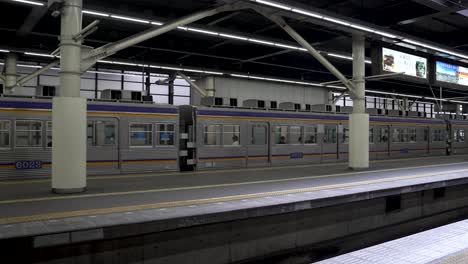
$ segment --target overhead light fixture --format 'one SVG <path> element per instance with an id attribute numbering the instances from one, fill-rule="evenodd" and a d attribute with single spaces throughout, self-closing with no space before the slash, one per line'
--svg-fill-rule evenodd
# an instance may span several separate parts
<path id="1" fill-rule="evenodd" d="M 93 11 L 85 10 L 82 11 L 83 14 L 87 14 L 96 16 L 105 17 L 110 17 L 110 15 L 105 13 Z"/>
<path id="2" fill-rule="evenodd" d="M 213 35 L 219 35 L 219 33 L 211 31 L 205 30 L 194 28 L 189 27 L 188 29 L 187 27 L 188 31 L 191 31 L 204 34 Z"/>
<path id="3" fill-rule="evenodd" d="M 327 53 L 328 56 L 338 58 L 347 60 L 351 60 L 352 62 L 353 58 L 354 57 L 343 55 L 332 53 Z M 370 60 L 365 60 L 365 63 L 368 64 L 372 64 L 372 61 Z"/>
<path id="4" fill-rule="evenodd" d="M 275 43 L 267 41 L 257 39 L 249 38 L 248 41 L 257 43 L 267 45 L 274 46 L 275 44 Z"/>
<path id="5" fill-rule="evenodd" d="M 1 49 L 0 48 L 0 52 L 3 53 L 9 53 L 10 51 L 9 50 Z"/>
<path id="6" fill-rule="evenodd" d="M 12 0 L 13 2 L 17 2 L 31 5 L 40 6 L 44 6 L 45 4 L 41 2 L 34 1 L 22 0 Z"/>
<path id="7" fill-rule="evenodd" d="M 329 17 L 323 17 L 324 20 L 332 22 L 338 24 L 346 26 L 350 26 L 351 24 L 345 21 L 344 21 L 337 19 Z"/>
<path id="8" fill-rule="evenodd" d="M 204 71 L 204 73 L 209 74 L 218 75 L 222 75 L 225 73 L 210 71 Z"/>
<path id="9" fill-rule="evenodd" d="M 116 19 L 129 21 L 134 22 L 146 24 L 149 24 L 150 22 L 151 21 L 145 20 L 134 18 L 123 16 L 116 15 L 112 15 L 109 17 Z"/>
<path id="10" fill-rule="evenodd" d="M 468 59 L 468 56 L 455 52 L 444 49 L 428 44 L 417 41 L 416 41 L 409 39 L 405 39 L 407 38 L 403 39 L 404 42 L 412 44 L 418 46 L 423 47 L 434 50 L 440 52 L 455 56 L 466 59 Z"/>
<path id="11" fill-rule="evenodd" d="M 54 58 L 55 57 L 59 58 L 61 56 L 55 56 L 48 54 L 38 53 L 30 52 L 26 52 L 23 54 L 31 56 L 46 57 Z"/>
<path id="12" fill-rule="evenodd" d="M 278 8 L 290 11 L 293 8 L 291 7 L 277 3 L 272 2 L 268 1 L 260 0 L 252 0 L 252 1 L 262 4 Z"/>
<path id="13" fill-rule="evenodd" d="M 20 64 L 19 64 L 17 64 L 18 67 L 31 68 L 43 68 L 43 66 L 37 65 Z"/>
<path id="14" fill-rule="evenodd" d="M 289 49 L 297 50 L 301 49 L 299 47 L 288 45 L 278 43 L 274 43 L 275 46 Z"/>
<path id="15" fill-rule="evenodd" d="M 223 37 L 234 39 L 236 39 L 246 41 L 248 40 L 248 38 L 240 36 L 228 34 L 225 34 L 221 33 L 220 36 Z"/>
<path id="16" fill-rule="evenodd" d="M 295 8 L 290 11 L 301 14 L 307 16 L 320 19 L 322 19 L 325 17 L 322 15 L 310 12 L 300 9 L 295 9 Z"/>
<path id="17" fill-rule="evenodd" d="M 164 24 L 162 22 L 152 21 L 151 20 L 151 24 L 154 25 L 158 26 L 162 26 Z"/>

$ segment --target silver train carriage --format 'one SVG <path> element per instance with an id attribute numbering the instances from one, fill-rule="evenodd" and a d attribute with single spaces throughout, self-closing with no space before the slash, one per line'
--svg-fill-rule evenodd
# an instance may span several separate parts
<path id="1" fill-rule="evenodd" d="M 179 171 L 178 135 L 179 125 L 179 112 L 177 107 L 165 105 L 101 102 L 88 102 L 87 131 L 87 170 L 89 175 L 105 174 L 134 173 L 160 171 Z M 52 130 L 51 113 L 52 101 L 47 99 L 0 98 L 0 177 L 7 178 L 42 176 L 51 175 Z"/>
<path id="2" fill-rule="evenodd" d="M 188 158 L 197 170 L 284 165 L 305 164 L 325 162 L 344 161 L 348 160 L 348 146 L 349 134 L 347 114 L 322 113 L 290 111 L 239 109 L 185 106 L 181 108 L 182 123 L 189 125 L 188 131 L 193 131 L 191 137 L 196 147 Z M 468 148 L 464 135 L 465 129 L 468 125 L 468 121 L 448 121 L 437 119 L 402 117 L 370 116 L 369 144 L 370 159 L 378 159 L 399 158 L 436 155 L 445 155 L 453 153 L 466 153 Z"/>
<path id="3" fill-rule="evenodd" d="M 342 114 L 307 112 L 183 106 L 89 101 L 88 106 L 87 143 L 88 147 L 87 168 L 89 175 L 195 170 L 305 164 L 325 162 L 345 162 L 348 157 L 348 114 Z M 1 97 L 0 102 L 0 178 L 19 178 L 51 175 L 52 130 L 51 111 L 52 104 L 50 99 L 15 98 Z M 468 121 L 376 116 L 370 116 L 370 159 L 381 159 L 468 153 L 468 144 L 465 140 L 465 130 L 468 126 Z"/>

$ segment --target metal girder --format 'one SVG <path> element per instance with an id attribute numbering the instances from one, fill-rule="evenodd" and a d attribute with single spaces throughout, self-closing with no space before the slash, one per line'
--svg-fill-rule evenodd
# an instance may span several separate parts
<path id="1" fill-rule="evenodd" d="M 202 88 L 201 88 L 187 76 L 181 72 L 177 72 L 177 74 L 185 80 L 192 86 L 204 97 L 207 95 L 206 91 Z"/>
<path id="2" fill-rule="evenodd" d="M 298 33 L 291 27 L 287 23 L 283 18 L 274 14 L 268 13 L 261 8 L 254 6 L 250 6 L 257 12 L 274 22 L 287 33 L 303 47 L 317 60 L 328 70 L 336 77 L 337 77 L 344 86 L 348 89 L 351 94 L 354 94 L 356 90 L 355 85 L 349 80 L 331 63 L 314 48 Z"/>
<path id="3" fill-rule="evenodd" d="M 34 7 L 31 11 L 28 16 L 24 21 L 23 25 L 19 28 L 16 34 L 19 37 L 24 37 L 28 35 L 35 27 L 43 17 L 47 14 L 48 10 L 47 8 L 38 7 Z"/>
<path id="4" fill-rule="evenodd" d="M 32 79 L 38 76 L 56 66 L 60 64 L 60 60 L 56 60 L 51 63 L 37 70 L 32 73 L 21 78 L 17 81 L 17 86 L 21 86 L 23 85 Z"/>
<path id="5" fill-rule="evenodd" d="M 88 52 L 83 59 L 83 65 L 82 70 L 84 71 L 93 66 L 98 61 L 114 54 L 122 50 L 140 43 L 147 40 L 163 34 L 196 21 L 222 12 L 235 10 L 240 8 L 233 4 L 229 4 L 192 14 L 163 25 L 157 28 L 151 28 L 142 32 L 113 43 L 108 44 L 92 50 Z"/>

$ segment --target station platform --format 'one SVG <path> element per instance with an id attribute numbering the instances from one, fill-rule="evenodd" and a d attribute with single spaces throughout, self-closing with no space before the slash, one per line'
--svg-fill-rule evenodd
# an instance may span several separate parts
<path id="1" fill-rule="evenodd" d="M 389 196 L 460 185 L 468 184 L 468 156 L 432 157 L 378 161 L 372 161 L 370 170 L 352 171 L 347 168 L 347 163 L 322 164 L 287 167 L 281 167 L 198 172 L 104 176 L 88 178 L 88 188 L 86 194 L 60 195 L 50 193 L 50 179 L 0 181 L 0 245 L 26 245 L 31 249 L 62 246 L 93 241 L 104 241 L 190 228 L 264 217 L 291 214 L 312 209 L 355 203 Z M 232 257 L 232 247 L 229 254 L 230 263 L 246 257 Z M 339 212 L 345 219 L 349 212 Z M 357 208 L 356 215 L 366 208 Z M 326 222 L 325 217 L 313 216 Z M 249 258 L 258 254 L 250 252 Z"/>
<path id="2" fill-rule="evenodd" d="M 334 258 L 314 263 L 319 264 L 386 264 L 390 263 L 395 264 L 461 264 L 468 263 L 468 220 L 465 220 L 402 238 L 346 254 Z"/>

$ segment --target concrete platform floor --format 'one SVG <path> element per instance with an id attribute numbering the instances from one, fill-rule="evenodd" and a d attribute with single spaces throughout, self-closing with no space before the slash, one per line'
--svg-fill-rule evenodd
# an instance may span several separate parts
<path id="1" fill-rule="evenodd" d="M 88 177 L 88 189 L 86 193 L 74 195 L 62 195 L 52 194 L 50 190 L 50 180 L 0 181 L 0 225 L 82 216 L 90 216 L 120 212 L 129 212 L 157 208 L 161 209 L 180 206 L 193 206 L 204 204 L 265 197 L 271 195 L 284 195 L 306 191 L 339 189 L 345 187 L 360 187 L 363 191 L 368 184 L 393 182 L 397 180 L 416 179 L 437 175 L 454 174 L 468 176 L 468 155 L 433 157 L 378 161 L 371 162 L 371 168 L 364 171 L 350 171 L 347 167 L 347 163 L 310 165 L 304 166 L 246 169 L 185 173 L 172 173 Z"/>
<path id="2" fill-rule="evenodd" d="M 423 232 L 356 251 L 333 258 L 318 262 L 315 264 L 386 264 L 390 263 L 395 264 L 468 264 L 468 220 L 465 220 Z"/>

